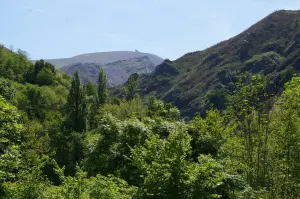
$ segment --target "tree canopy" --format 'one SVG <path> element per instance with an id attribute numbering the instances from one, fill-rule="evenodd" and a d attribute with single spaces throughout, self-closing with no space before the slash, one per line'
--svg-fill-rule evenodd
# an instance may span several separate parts
<path id="1" fill-rule="evenodd" d="M 82 85 L 77 71 L 72 78 L 56 70 L 53 66 L 41 60 L 32 65 L 24 55 L 2 49 L 0 56 L 0 72 L 10 68 L 12 72 L 0 73 L 0 198 L 7 199 L 40 198 L 79 198 L 83 199 L 100 198 L 114 199 L 123 198 L 201 199 L 214 198 L 300 198 L 300 166 L 300 77 L 296 75 L 290 77 L 290 72 L 286 71 L 283 76 L 288 76 L 281 93 L 274 95 L 271 88 L 274 83 L 269 77 L 262 74 L 253 75 L 246 73 L 239 74 L 234 77 L 234 86 L 226 88 L 217 88 L 207 95 L 206 103 L 211 103 L 205 114 L 199 114 L 189 120 L 182 118 L 178 107 L 151 96 L 141 98 L 133 75 L 125 85 L 125 97 L 114 96 L 107 87 L 107 79 L 104 71 L 100 70 L 98 85 L 90 83 Z"/>

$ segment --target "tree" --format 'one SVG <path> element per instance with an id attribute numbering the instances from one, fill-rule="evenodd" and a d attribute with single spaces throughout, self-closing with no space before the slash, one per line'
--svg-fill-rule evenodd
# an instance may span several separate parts
<path id="1" fill-rule="evenodd" d="M 150 96 L 150 99 L 149 97 L 147 105 L 148 111 L 148 115 L 152 118 L 163 117 L 163 118 L 171 121 L 175 121 L 178 120 L 180 113 L 180 111 L 170 103 L 164 104 L 163 101 L 157 99 L 153 96 Z"/>
<path id="2" fill-rule="evenodd" d="M 56 71 L 55 72 L 55 67 L 51 64 L 41 59 L 42 60 L 36 61 L 36 63 L 34 64 L 33 71 L 31 72 L 30 79 L 29 77 L 30 82 L 41 85 L 50 85 L 54 83 Z"/>
<path id="3" fill-rule="evenodd" d="M 97 88 L 95 84 L 94 84 L 89 80 L 86 86 L 87 97 L 88 105 L 88 117 L 87 130 L 93 129 L 95 126 L 95 117 L 97 110 Z"/>
<path id="4" fill-rule="evenodd" d="M 129 101 L 135 98 L 137 93 L 137 83 L 133 75 L 131 75 L 125 87 L 125 96 L 128 101 Z"/>
<path id="5" fill-rule="evenodd" d="M 96 96 L 96 87 L 89 79 L 88 82 L 86 86 L 87 96 Z"/>
<path id="6" fill-rule="evenodd" d="M 279 101 L 274 108 L 272 112 L 272 121 L 271 126 L 273 132 L 270 137 L 272 144 L 270 151 L 272 160 L 272 166 L 270 174 L 276 195 L 279 195 L 283 198 L 299 198 L 300 196 L 299 186 L 300 178 L 300 161 L 299 163 L 300 155 L 300 116 L 300 77 L 294 77 L 291 81 L 285 84 L 285 89 Z"/>
<path id="7" fill-rule="evenodd" d="M 15 172 L 19 165 L 20 154 L 18 145 L 21 137 L 21 133 L 23 126 L 18 122 L 19 116 L 16 107 L 13 106 L 7 103 L 4 98 L 0 94 L 0 198 L 4 191 L 3 182 L 11 180 L 14 176 Z"/>
<path id="8" fill-rule="evenodd" d="M 70 199 L 87 199 L 85 198 L 96 199 L 100 198 L 103 199 L 120 199 L 118 198 L 126 199 L 130 199 L 134 197 L 138 188 L 129 185 L 123 180 L 110 175 L 107 177 L 100 175 L 99 174 L 93 177 L 88 178 L 87 173 L 78 166 L 76 168 L 76 173 L 74 177 L 66 176 L 64 174 L 64 169 L 57 167 L 55 169 L 59 176 L 61 181 L 62 182 L 60 186 L 48 186 L 46 190 L 41 194 L 41 198 L 50 199 L 56 198 L 59 199 L 65 198 Z"/>
<path id="9" fill-rule="evenodd" d="M 143 145 L 139 145 L 131 149 L 132 164 L 138 168 L 142 175 L 143 179 L 140 185 L 141 198 L 213 198 L 221 198 L 216 189 L 221 186 L 225 176 L 223 175 L 221 164 L 210 156 L 200 155 L 196 163 L 190 159 L 191 147 L 190 145 L 191 137 L 184 132 L 184 130 L 179 127 L 177 127 L 169 132 L 169 136 L 165 139 L 160 139 L 158 135 L 150 132 L 147 139 Z"/>
<path id="10" fill-rule="evenodd" d="M 226 104 L 228 100 L 227 99 L 227 91 L 223 88 L 218 89 L 213 90 L 207 94 L 208 105 L 212 104 L 213 106 L 219 110 L 223 110 L 226 109 Z"/>
<path id="11" fill-rule="evenodd" d="M 106 103 L 108 98 L 107 87 L 107 77 L 105 73 L 103 68 L 101 68 L 99 74 L 98 81 L 97 98 L 97 104 L 98 108 Z"/>
<path id="12" fill-rule="evenodd" d="M 7 145 L 16 144 L 20 139 L 21 134 L 20 133 L 22 126 L 21 124 L 18 124 L 18 120 L 19 116 L 16 107 L 13 106 L 7 103 L 4 98 L 0 95 L 0 154 L 1 154 L 6 151 L 6 149 Z"/>
<path id="13" fill-rule="evenodd" d="M 35 78 L 35 82 L 40 85 L 52 85 L 54 83 L 54 79 L 55 77 L 53 73 L 50 69 L 46 68 L 43 69 L 39 72 L 38 73 Z"/>
<path id="14" fill-rule="evenodd" d="M 72 80 L 72 82 L 66 106 L 67 114 L 69 123 L 71 128 L 75 131 L 80 132 L 86 129 L 86 117 L 87 113 L 86 109 L 87 109 L 86 99 L 86 95 L 84 87 L 81 85 L 79 77 L 78 72 L 76 71 Z"/>
<path id="15" fill-rule="evenodd" d="M 97 117 L 102 116 L 106 114 L 111 114 L 115 117 L 119 119 L 124 120 L 128 119 L 132 117 L 141 118 L 145 117 L 147 114 L 147 108 L 143 103 L 142 99 L 141 99 L 138 97 L 130 101 L 122 100 L 116 103 L 120 103 L 118 104 L 106 104 L 102 106 Z"/>
<path id="16" fill-rule="evenodd" d="M 5 79 L 0 79 L 0 95 L 2 95 L 5 99 L 9 101 L 10 100 L 12 99 L 15 93 L 15 91 L 12 86 L 10 81 L 9 81 Z"/>

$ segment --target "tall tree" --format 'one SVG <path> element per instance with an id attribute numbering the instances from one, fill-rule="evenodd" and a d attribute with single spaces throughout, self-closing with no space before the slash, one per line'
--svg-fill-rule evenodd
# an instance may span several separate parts
<path id="1" fill-rule="evenodd" d="M 88 96 L 95 96 L 96 94 L 96 86 L 97 85 L 93 84 L 89 79 L 88 82 L 86 86 L 87 97 Z"/>
<path id="2" fill-rule="evenodd" d="M 107 87 L 107 77 L 103 69 L 104 68 L 101 68 L 99 74 L 98 81 L 97 98 L 97 106 L 99 107 L 106 103 L 108 98 Z"/>
<path id="3" fill-rule="evenodd" d="M 73 130 L 80 132 L 84 130 L 86 126 L 86 111 L 87 113 L 86 93 L 84 87 L 81 85 L 79 77 L 78 72 L 76 71 L 72 80 L 72 82 L 67 102 L 67 113 L 69 118 L 69 123 Z"/>
<path id="4" fill-rule="evenodd" d="M 272 113 L 273 119 L 271 125 L 273 133 L 270 136 L 272 143 L 270 150 L 272 161 L 272 165 L 271 176 L 273 179 L 275 189 L 277 193 L 276 194 L 281 196 L 281 198 L 299 198 L 300 196 L 299 184 L 300 180 L 300 132 L 300 105 L 299 107 L 300 101 L 300 77 L 294 77 L 291 81 L 285 84 L 285 89 L 279 101 L 274 109 Z"/>
<path id="5" fill-rule="evenodd" d="M 131 75 L 127 83 L 125 90 L 126 99 L 129 101 L 133 99 L 136 96 L 137 92 L 137 84 L 135 79 L 133 75 Z"/>

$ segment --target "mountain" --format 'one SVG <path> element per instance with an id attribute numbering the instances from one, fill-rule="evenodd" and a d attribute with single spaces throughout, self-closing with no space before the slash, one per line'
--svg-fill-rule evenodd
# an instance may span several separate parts
<path id="1" fill-rule="evenodd" d="M 117 86 L 126 82 L 131 74 L 135 73 L 142 74 L 149 74 L 154 71 L 156 64 L 152 62 L 148 56 L 144 56 L 142 57 L 130 58 L 126 60 L 117 61 L 112 63 L 104 64 L 104 65 L 93 63 L 77 63 L 62 67 L 61 71 L 65 72 L 71 75 L 73 75 L 75 71 L 78 71 L 80 78 L 83 83 L 87 83 L 89 79 L 94 83 L 96 83 L 98 79 L 98 74 L 101 67 L 103 68 L 108 77 L 108 82 L 110 87 Z"/>
<path id="2" fill-rule="evenodd" d="M 58 68 L 59 68 L 70 65 L 80 63 L 84 64 L 87 63 L 106 64 L 128 59 L 133 58 L 140 57 L 144 57 L 146 56 L 156 65 L 160 64 L 163 60 L 163 59 L 155 55 L 147 53 L 143 53 L 136 51 L 114 51 L 110 52 L 104 52 L 90 53 L 78 55 L 70 58 L 54 59 L 48 59 L 44 60 L 52 64 Z"/>
<path id="3" fill-rule="evenodd" d="M 109 86 L 116 86 L 125 83 L 130 75 L 134 73 L 140 74 L 144 73 L 148 74 L 152 72 L 156 66 L 162 63 L 163 59 L 155 55 L 147 53 L 143 53 L 136 51 L 114 51 L 112 52 L 108 52 L 90 53 L 78 55 L 71 58 L 56 59 L 52 59 L 44 60 L 52 64 L 57 68 L 66 73 L 70 75 L 73 75 L 75 71 L 78 71 L 82 82 L 86 83 L 89 79 L 93 82 L 96 83 L 98 77 L 97 76 L 101 66 L 105 71 L 108 76 Z"/>
<path id="4" fill-rule="evenodd" d="M 183 116 L 194 116 L 197 112 L 203 113 L 209 105 L 208 97 L 216 90 L 226 90 L 233 83 L 233 78 L 240 74 L 248 73 L 253 74 L 261 73 L 268 76 L 273 84 L 272 89 L 280 89 L 287 80 L 291 70 L 295 72 L 300 72 L 300 11 L 291 11 L 281 10 L 273 13 L 268 16 L 240 34 L 228 40 L 224 41 L 205 50 L 189 53 L 174 61 L 166 60 L 156 68 L 154 72 L 150 75 L 143 75 L 139 76 L 138 80 L 140 92 L 142 96 L 153 94 L 167 102 L 171 102 L 180 109 Z"/>

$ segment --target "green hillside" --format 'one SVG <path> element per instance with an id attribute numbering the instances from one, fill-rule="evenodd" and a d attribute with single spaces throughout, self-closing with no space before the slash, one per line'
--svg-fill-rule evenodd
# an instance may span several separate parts
<path id="1" fill-rule="evenodd" d="M 299 53 L 298 12 L 290 11 L 279 11 L 269 16 L 240 35 L 206 50 L 187 54 L 175 61 L 166 60 L 149 75 L 132 74 L 123 86 L 113 90 L 108 88 L 109 78 L 104 69 L 100 69 L 97 75 L 97 85 L 90 82 L 83 84 L 77 71 L 70 76 L 55 69 L 52 64 L 41 60 L 31 63 L 23 51 L 14 52 L 0 45 L 0 199 L 253 199 L 300 199 L 300 96 Z M 196 112 L 203 113 L 193 117 Z M 183 116 L 189 116 L 185 121 Z M 155 95 L 164 100 L 157 99 Z"/>
<path id="2" fill-rule="evenodd" d="M 233 89 L 232 86 L 236 77 L 240 74 L 247 72 L 252 74 L 261 73 L 268 76 L 274 85 L 270 87 L 278 87 L 282 88 L 283 82 L 289 79 L 281 80 L 289 67 L 298 73 L 300 66 L 299 57 L 300 47 L 300 11 L 278 11 L 271 14 L 251 27 L 235 37 L 211 47 L 205 50 L 189 53 L 174 61 L 166 61 L 157 67 L 156 71 L 151 75 L 141 76 L 139 81 L 142 95 L 148 95 L 152 93 L 167 102 L 171 102 L 180 109 L 183 115 L 188 116 L 194 116 L 197 112 L 204 113 L 209 105 L 208 98 L 212 90 L 219 89 L 227 92 Z"/>

